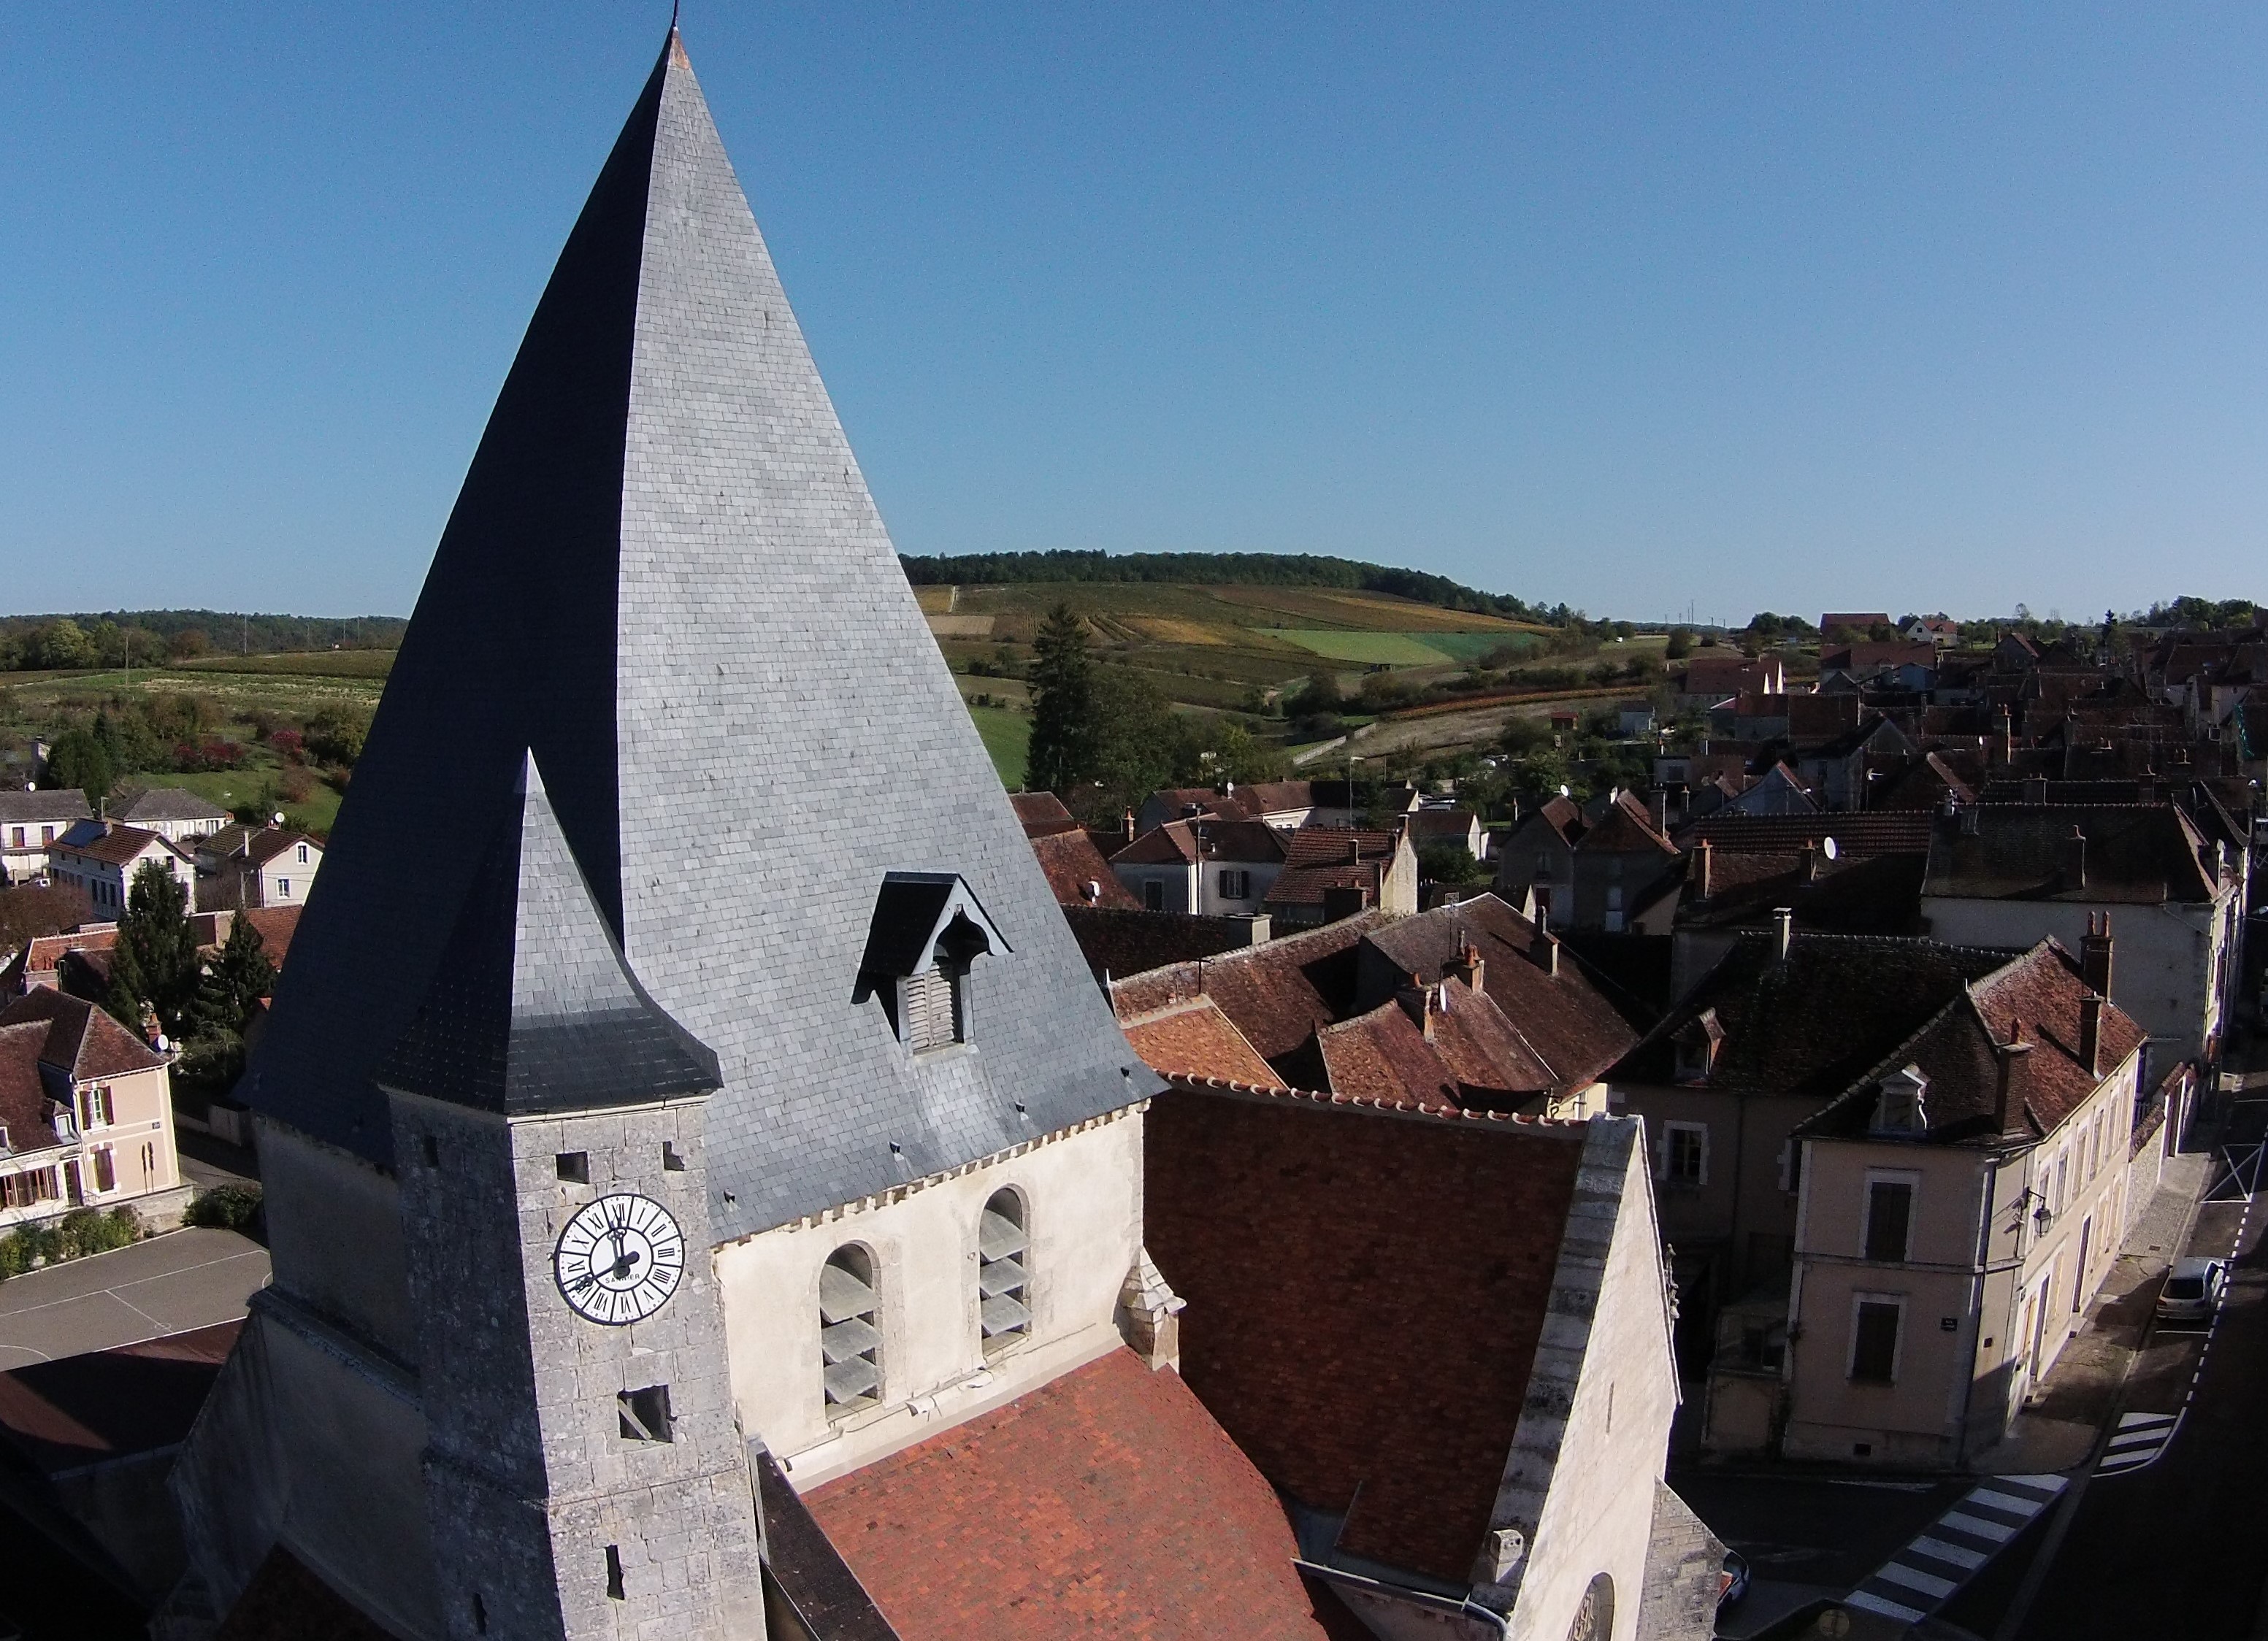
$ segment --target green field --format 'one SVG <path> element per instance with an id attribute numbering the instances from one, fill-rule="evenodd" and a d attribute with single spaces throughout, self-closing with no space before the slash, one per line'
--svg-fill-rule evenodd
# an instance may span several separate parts
<path id="1" fill-rule="evenodd" d="M 175 663 L 174 670 L 185 672 L 282 675 L 384 680 L 389 673 L 396 651 L 370 649 L 240 656 L 211 656 Z"/>
<path id="2" fill-rule="evenodd" d="M 263 747 L 253 750 L 254 767 L 225 771 L 186 773 L 166 771 L 135 773 L 120 778 L 119 788 L 183 788 L 232 811 L 249 807 L 261 799 L 272 804 L 269 813 L 283 812 L 288 828 L 327 835 L 335 823 L 342 795 L 327 783 L 316 779 L 308 798 L 297 804 L 285 801 L 276 791 L 283 777 L 283 765 Z"/>
<path id="3" fill-rule="evenodd" d="M 1450 665 L 1455 658 L 1433 642 L 1436 635 L 1351 630 L 1278 629 L 1272 635 L 1287 640 L 1324 659 L 1367 666 L 1421 666 Z"/>
<path id="4" fill-rule="evenodd" d="M 971 706 L 968 709 L 1004 784 L 1010 791 L 1020 790 L 1025 769 L 1032 723 L 1030 717 L 1005 709 Z"/>

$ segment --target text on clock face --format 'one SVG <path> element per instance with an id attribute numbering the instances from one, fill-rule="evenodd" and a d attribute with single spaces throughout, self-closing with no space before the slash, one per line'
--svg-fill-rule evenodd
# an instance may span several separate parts
<path id="1" fill-rule="evenodd" d="M 567 1302 L 579 1314 L 600 1324 L 619 1325 L 643 1320 L 667 1302 L 682 1276 L 685 1258 L 684 1236 L 674 1218 L 658 1203 L 642 1196 L 626 1193 L 607 1196 L 585 1205 L 571 1218 L 555 1249 L 555 1279 Z"/>

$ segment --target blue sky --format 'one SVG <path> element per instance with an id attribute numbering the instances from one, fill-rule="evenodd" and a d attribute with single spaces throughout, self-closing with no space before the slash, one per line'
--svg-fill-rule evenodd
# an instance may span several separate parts
<path id="1" fill-rule="evenodd" d="M 683 21 L 694 63 L 901 550 L 1314 550 L 1420 566 L 1491 588 L 1634 618 L 1847 607 L 2094 614 L 2181 592 L 2257 596 L 2268 504 L 2268 10 L 2228 7 L 1675 6 L 814 6 L 690 0 Z M 0 32 L 0 599 L 11 609 L 193 604 L 327 613 L 406 610 L 549 266 L 661 40 L 665 5 L 458 4 L 6 7 Z"/>

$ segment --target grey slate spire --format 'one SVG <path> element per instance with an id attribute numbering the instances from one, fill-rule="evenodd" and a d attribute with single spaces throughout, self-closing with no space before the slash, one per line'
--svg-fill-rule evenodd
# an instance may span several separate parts
<path id="1" fill-rule="evenodd" d="M 626 965 L 559 828 L 531 755 L 525 761 L 522 785 L 490 844 L 424 999 L 376 1077 L 382 1085 L 512 1116 L 712 1093 L 722 1082 L 716 1056 L 655 1004 Z"/>
<path id="2" fill-rule="evenodd" d="M 439 545 L 298 935 L 245 1093 L 270 1117 L 390 1166 L 389 1121 L 373 1073 L 429 997 L 492 838 L 514 813 L 526 751 L 549 772 L 548 806 L 604 924 L 659 1009 L 717 1052 L 724 1086 L 709 1110 L 713 1233 L 726 1239 L 976 1158 L 1137 1100 L 1154 1089 L 1094 989 L 917 609 L 674 31 L 564 248 L 502 391 Z M 1005 944 L 973 967 L 970 1046 L 917 1057 L 898 1042 L 879 999 L 855 1000 L 863 947 L 886 872 L 955 873 L 997 923 Z"/>

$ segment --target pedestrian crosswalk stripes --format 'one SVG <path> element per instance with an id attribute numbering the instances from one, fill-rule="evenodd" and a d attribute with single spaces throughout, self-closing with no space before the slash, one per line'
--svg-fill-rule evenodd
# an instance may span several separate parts
<path id="1" fill-rule="evenodd" d="M 1852 1592 L 1845 1603 L 1907 1624 L 1917 1623 L 1943 1606 L 1976 1571 L 2061 1494 L 2067 1483 L 2061 1475 L 1998 1476 L 1970 1490 Z"/>
<path id="2" fill-rule="evenodd" d="M 2154 1461 L 2170 1443 L 2179 1429 L 2181 1414 L 2128 1413 L 2122 1416 L 2095 1474 L 2101 1475 L 2114 1475 L 2140 1470 Z"/>

